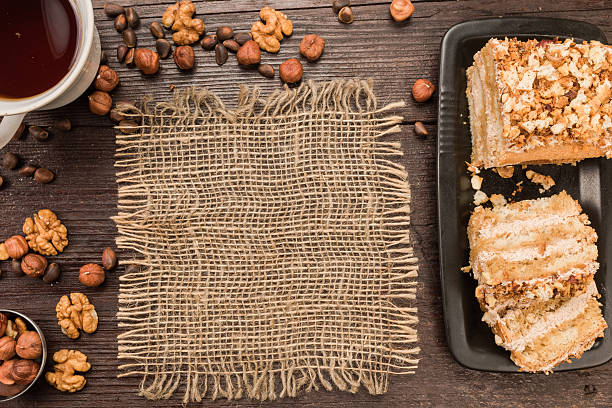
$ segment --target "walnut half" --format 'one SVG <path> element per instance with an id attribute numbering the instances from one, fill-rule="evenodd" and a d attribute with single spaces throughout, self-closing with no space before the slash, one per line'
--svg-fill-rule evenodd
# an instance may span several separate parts
<path id="1" fill-rule="evenodd" d="M 54 372 L 46 372 L 45 377 L 46 381 L 60 391 L 65 392 L 75 392 L 80 390 L 86 385 L 86 379 L 81 375 L 76 375 L 74 371 L 85 372 L 90 370 L 91 366 L 87 361 L 86 355 L 77 350 L 72 350 L 62 349 L 53 354 L 53 360 L 59 364 L 54 365 Z"/>
<path id="2" fill-rule="evenodd" d="M 52 255 L 56 255 L 63 250 L 68 245 L 67 232 L 66 228 L 52 211 L 48 209 L 40 209 L 32 218 L 27 217 L 22 229 L 26 235 L 26 239 L 30 248 L 34 251 L 46 256 Z"/>
<path id="3" fill-rule="evenodd" d="M 72 339 L 77 339 L 80 335 L 79 329 L 87 333 L 92 333 L 96 331 L 98 324 L 98 317 L 94 307 L 85 295 L 81 293 L 76 292 L 70 294 L 70 298 L 66 295 L 62 296 L 56 307 L 56 315 L 58 320 L 58 324 L 61 328 L 62 332 L 68 337 Z"/>
<path id="4" fill-rule="evenodd" d="M 290 36 L 293 32 L 293 25 L 286 15 L 270 7 L 266 6 L 260 12 L 260 17 L 262 21 L 258 21 L 253 24 L 251 28 L 251 33 L 254 41 L 258 44 L 260 48 L 271 53 L 277 53 L 280 49 L 280 42 L 284 36 Z"/>

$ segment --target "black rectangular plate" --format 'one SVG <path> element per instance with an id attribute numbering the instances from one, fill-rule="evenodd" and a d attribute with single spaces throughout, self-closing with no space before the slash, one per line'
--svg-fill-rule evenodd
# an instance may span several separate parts
<path id="1" fill-rule="evenodd" d="M 504 17 L 466 22 L 453 26 L 442 40 L 439 89 L 438 180 L 438 207 L 440 250 L 440 271 L 447 340 L 450 351 L 457 361 L 468 368 L 491 371 L 517 372 L 518 368 L 509 358 L 509 353 L 495 344 L 492 332 L 481 319 L 482 314 L 475 297 L 476 281 L 469 275 L 461 272 L 460 268 L 469 264 L 469 248 L 466 229 L 470 214 L 473 209 L 473 194 L 465 162 L 470 159 L 471 145 L 465 71 L 472 63 L 474 54 L 483 47 L 490 38 L 516 37 L 521 40 L 535 39 L 574 38 L 578 40 L 596 40 L 606 43 L 605 35 L 596 26 L 583 22 L 558 19 L 523 17 Z M 582 204 L 599 236 L 598 242 L 600 269 L 595 278 L 600 293 L 604 316 L 609 324 L 612 311 L 612 301 L 608 295 L 608 288 L 612 288 L 612 272 L 606 258 L 612 257 L 612 211 L 609 191 L 612 185 L 612 160 L 590 159 L 575 165 L 557 165 L 529 166 L 534 170 L 553 177 L 558 185 L 541 195 L 536 186 L 528 181 L 523 182 L 524 188 L 513 200 L 529 199 L 552 195 L 565 190 Z M 592 349 L 584 353 L 581 359 L 558 366 L 555 371 L 582 369 L 603 364 L 612 358 L 612 343 L 609 327 L 603 339 L 598 340 Z M 497 193 L 509 198 L 518 181 L 526 180 L 521 166 L 516 166 L 512 179 L 503 179 L 491 171 L 483 171 L 484 182 L 482 189 L 488 194 Z"/>

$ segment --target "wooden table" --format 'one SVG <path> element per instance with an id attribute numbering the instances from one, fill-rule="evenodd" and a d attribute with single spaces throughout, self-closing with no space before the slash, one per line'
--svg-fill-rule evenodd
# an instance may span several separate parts
<path id="1" fill-rule="evenodd" d="M 264 55 L 264 59 L 277 67 L 281 61 L 298 55 L 299 42 L 306 33 L 317 33 L 326 39 L 325 55 L 317 64 L 306 63 L 304 78 L 316 80 L 372 76 L 381 103 L 406 100 L 402 138 L 405 154 L 402 160 L 410 173 L 412 188 L 412 240 L 421 263 L 418 292 L 420 364 L 416 375 L 391 377 L 388 394 L 373 397 L 362 390 L 355 395 L 339 392 L 312 392 L 293 399 L 277 401 L 267 406 L 290 406 L 297 403 L 313 407 L 421 406 L 426 407 L 471 406 L 612 406 L 612 363 L 588 370 L 543 375 L 503 374 L 473 371 L 460 366 L 450 354 L 445 341 L 439 277 L 436 208 L 436 100 L 417 105 L 410 96 L 411 85 L 419 76 L 437 83 L 440 41 L 445 32 L 454 24 L 470 19 L 506 15 L 548 16 L 584 20 L 598 25 L 612 39 L 612 4 L 611 0 L 497 1 L 445 1 L 415 2 L 416 11 L 409 21 L 395 24 L 388 15 L 389 1 L 365 0 L 354 1 L 355 22 L 349 26 L 338 23 L 330 8 L 331 0 L 255 1 L 197 1 L 197 12 L 211 32 L 219 25 L 231 25 L 236 30 L 248 30 L 264 3 L 285 11 L 294 23 L 294 35 L 283 43 L 279 55 Z M 97 262 L 104 247 L 113 245 L 117 230 L 109 217 L 115 214 L 117 189 L 113 161 L 115 145 L 111 120 L 89 114 L 85 95 L 65 108 L 27 115 L 27 124 L 49 125 L 55 118 L 70 117 L 75 128 L 67 134 L 56 134 L 44 144 L 28 138 L 5 146 L 1 152 L 14 151 L 24 159 L 54 170 L 58 177 L 51 185 L 41 185 L 0 168 L 6 184 L 0 194 L 1 217 L 0 236 L 7 237 L 19 232 L 24 219 L 39 208 L 53 208 L 69 228 L 70 246 L 57 260 L 64 270 L 60 282 L 52 286 L 24 277 L 14 276 L 7 261 L 3 263 L 1 307 L 19 310 L 34 318 L 45 332 L 50 351 L 68 347 L 80 349 L 88 355 L 93 367 L 84 390 L 75 394 L 61 394 L 41 380 L 28 395 L 5 405 L 12 407 L 74 407 L 181 406 L 178 394 L 172 401 L 149 402 L 136 395 L 139 378 L 117 379 L 117 334 L 121 332 L 116 321 L 118 278 L 123 269 L 109 275 L 103 287 L 85 290 L 78 282 L 78 270 L 84 263 Z M 109 65 L 118 71 L 122 83 L 114 93 L 115 100 L 134 99 L 154 92 L 157 101 L 171 96 L 170 85 L 209 87 L 230 105 L 234 103 L 241 83 L 261 86 L 265 93 L 280 87 L 278 77 L 271 80 L 238 67 L 232 55 L 222 68 L 214 63 L 214 53 L 195 46 L 197 66 L 191 73 L 180 73 L 171 58 L 163 61 L 160 74 L 144 78 L 138 70 L 128 68 L 116 62 L 115 49 L 122 39 L 102 10 L 104 0 L 94 0 L 95 14 L 103 48 L 109 56 Z M 72 342 L 60 333 L 55 316 L 55 305 L 61 295 L 80 289 L 94 301 L 101 321 L 97 332 Z M 139 46 L 153 47 L 154 41 L 147 28 L 152 21 L 159 20 L 170 0 L 120 0 L 122 5 L 135 5 L 143 26 L 137 31 Z M 424 139 L 414 136 L 413 123 L 420 120 L 429 128 L 430 136 Z M 232 406 L 236 403 L 223 400 L 202 405 Z M 120 260 L 129 259 L 130 254 L 119 252 Z M 243 406 L 260 404 L 243 402 Z"/>

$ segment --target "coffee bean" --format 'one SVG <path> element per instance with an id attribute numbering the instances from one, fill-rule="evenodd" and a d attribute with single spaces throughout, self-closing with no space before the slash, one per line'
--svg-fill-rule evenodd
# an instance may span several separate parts
<path id="1" fill-rule="evenodd" d="M 234 35 L 234 39 L 238 44 L 242 45 L 248 41 L 252 39 L 251 34 L 247 32 L 239 32 L 241 33 L 237 33 Z"/>
<path id="2" fill-rule="evenodd" d="M 109 271 L 115 268 L 117 264 L 117 258 L 115 253 L 113 249 L 109 247 L 108 247 L 103 251 L 102 258 L 102 266 L 108 271 Z"/>
<path id="3" fill-rule="evenodd" d="M 118 129 L 123 133 L 126 134 L 133 134 L 137 132 L 138 130 L 138 125 L 135 121 L 126 119 L 119 121 Z"/>
<path id="4" fill-rule="evenodd" d="M 195 61 L 195 57 L 193 49 L 191 46 L 180 46 L 175 49 L 173 54 L 173 58 L 177 66 L 182 70 L 189 70 L 193 68 Z"/>
<path id="5" fill-rule="evenodd" d="M 156 40 L 156 48 L 158 55 L 159 53 L 160 58 L 164 59 L 168 57 L 170 55 L 172 48 L 171 44 L 168 40 L 161 38 Z"/>
<path id="6" fill-rule="evenodd" d="M 34 174 L 34 180 L 42 184 L 46 184 L 49 183 L 54 180 L 55 176 L 50 170 L 41 167 L 36 170 Z"/>
<path id="7" fill-rule="evenodd" d="M 119 63 L 123 62 L 128 51 L 128 47 L 124 44 L 119 44 L 117 47 L 117 59 Z"/>
<path id="8" fill-rule="evenodd" d="M 124 13 L 125 11 L 123 7 L 117 4 L 113 3 L 108 3 L 104 4 L 104 11 L 107 16 L 111 17 L 115 17 L 120 14 Z"/>
<path id="9" fill-rule="evenodd" d="M 233 52 L 236 53 L 239 49 L 241 45 L 239 43 L 232 39 L 227 40 L 223 41 L 223 44 L 228 50 Z"/>
<path id="10" fill-rule="evenodd" d="M 128 23 L 132 28 L 136 28 L 138 27 L 140 23 L 140 19 L 138 14 L 133 8 L 129 7 L 126 10 L 126 18 Z"/>
<path id="11" fill-rule="evenodd" d="M 226 40 L 231 39 L 234 35 L 233 29 L 231 27 L 227 26 L 222 26 L 218 28 L 217 27 L 216 34 L 219 42 L 222 42 Z"/>
<path id="12" fill-rule="evenodd" d="M 35 138 L 36 140 L 41 141 L 45 141 L 47 140 L 49 136 L 48 132 L 40 127 L 36 126 L 30 126 L 29 128 L 29 132 L 30 136 Z"/>
<path id="13" fill-rule="evenodd" d="M 339 12 L 343 7 L 350 6 L 351 3 L 350 0 L 334 0 L 332 3 L 332 9 L 335 14 L 338 14 Z"/>
<path id="14" fill-rule="evenodd" d="M 35 172 L 37 168 L 37 167 L 31 164 L 27 164 L 20 169 L 19 169 L 18 173 L 23 176 L 28 177 L 32 177 Z"/>
<path id="15" fill-rule="evenodd" d="M 201 40 L 201 45 L 203 49 L 208 50 L 213 50 L 218 42 L 217 40 L 217 36 L 215 35 L 208 35 Z"/>
<path id="16" fill-rule="evenodd" d="M 21 139 L 21 138 L 26 127 L 25 123 L 22 122 L 17 129 L 12 137 L 12 139 L 13 141 Z"/>
<path id="17" fill-rule="evenodd" d="M 24 275 L 21 267 L 21 260 L 17 259 L 13 259 L 11 263 L 11 268 L 14 274 L 18 276 Z"/>
<path id="18" fill-rule="evenodd" d="M 101 50 L 100 57 L 100 65 L 106 65 L 108 61 L 107 55 L 106 54 L 104 50 Z"/>
<path id="19" fill-rule="evenodd" d="M 150 24 L 149 28 L 152 35 L 156 38 L 160 39 L 165 38 L 165 32 L 163 27 L 159 22 L 155 21 Z"/>
<path id="20" fill-rule="evenodd" d="M 56 263 L 52 263 L 47 266 L 47 267 L 43 277 L 43 281 L 47 283 L 51 283 L 55 282 L 59 278 L 61 270 L 58 264 Z"/>
<path id="21" fill-rule="evenodd" d="M 129 48 L 125 57 L 124 61 L 126 65 L 133 65 L 134 61 L 134 48 Z"/>
<path id="22" fill-rule="evenodd" d="M 420 137 L 426 137 L 428 134 L 428 132 L 423 123 L 419 121 L 417 121 L 416 123 L 415 121 L 414 128 L 415 134 Z"/>
<path id="23" fill-rule="evenodd" d="M 269 64 L 263 64 L 258 67 L 258 72 L 262 75 L 267 78 L 273 78 L 275 73 L 274 70 L 273 66 Z"/>
<path id="24" fill-rule="evenodd" d="M 127 28 L 127 29 L 123 31 L 123 40 L 127 47 L 132 48 L 136 47 L 137 43 L 137 38 L 135 32 L 131 28 Z"/>
<path id="25" fill-rule="evenodd" d="M 54 121 L 53 128 L 62 131 L 66 132 L 71 130 L 71 122 L 68 118 L 65 118 Z"/>
<path id="26" fill-rule="evenodd" d="M 115 29 L 119 32 L 123 32 L 127 27 L 128 25 L 127 20 L 125 14 L 121 14 L 116 17 L 114 21 L 114 25 Z"/>
<path id="27" fill-rule="evenodd" d="M 226 48 L 221 44 L 217 44 L 215 47 L 215 59 L 217 64 L 221 66 L 222 65 L 227 61 L 228 56 L 228 52 Z"/>
<path id="28" fill-rule="evenodd" d="M 11 152 L 7 152 L 3 155 L 1 163 L 2 167 L 3 167 L 10 170 L 15 169 L 19 163 L 19 157 L 15 154 Z"/>

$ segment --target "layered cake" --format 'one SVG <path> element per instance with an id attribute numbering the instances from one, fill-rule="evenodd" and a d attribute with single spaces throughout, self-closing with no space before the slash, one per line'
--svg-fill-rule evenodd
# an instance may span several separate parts
<path id="1" fill-rule="evenodd" d="M 612 47 L 594 41 L 577 44 L 573 40 L 557 41 L 519 41 L 515 39 L 500 40 L 493 38 L 474 57 L 474 63 L 467 71 L 467 96 L 469 105 L 472 140 L 472 151 L 471 164 L 477 167 L 491 168 L 517 164 L 538 163 L 572 163 L 590 157 L 612 157 Z"/>
<path id="2" fill-rule="evenodd" d="M 484 313 L 483 319 L 494 331 L 496 343 L 510 351 L 512 360 L 523 370 L 532 372 L 547 371 L 572 357 L 578 358 L 600 337 L 607 326 L 598 303 L 599 294 L 593 278 L 598 269 L 597 235 L 579 204 L 564 191 L 552 197 L 522 201 L 492 208 L 476 207 L 468 225 L 468 236 L 470 244 L 470 264 L 474 277 L 478 282 L 476 296 Z"/>

